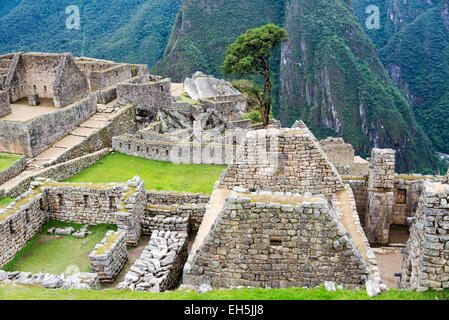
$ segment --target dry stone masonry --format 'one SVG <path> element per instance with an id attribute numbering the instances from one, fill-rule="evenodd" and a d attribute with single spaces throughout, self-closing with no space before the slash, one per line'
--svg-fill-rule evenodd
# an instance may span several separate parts
<path id="1" fill-rule="evenodd" d="M 365 217 L 365 231 L 370 242 L 371 243 L 387 244 L 389 241 L 389 234 L 392 212 L 394 201 L 394 185 L 395 151 L 391 149 L 373 149 L 370 162 L 368 188 L 368 192 L 367 207 Z"/>
<path id="2" fill-rule="evenodd" d="M 115 232 L 111 230 L 106 233 L 105 237 L 100 244 L 99 243 L 89 255 L 89 259 L 91 267 L 94 273 L 98 274 L 98 278 L 101 282 L 112 283 L 120 272 L 125 264 L 127 260 L 126 234 L 122 232 Z"/>
<path id="3" fill-rule="evenodd" d="M 177 286 L 179 277 L 181 275 L 184 264 L 187 258 L 187 249 L 188 237 L 187 233 L 164 231 L 154 231 L 148 244 L 145 248 L 140 257 L 133 265 L 125 277 L 125 281 L 119 284 L 117 288 L 122 289 L 126 288 L 137 291 L 142 291 L 161 292 L 173 289 Z"/>
<path id="4" fill-rule="evenodd" d="M 400 282 L 400 287 L 408 290 L 417 290 L 424 291 L 430 289 L 440 290 L 449 288 L 449 185 L 440 183 L 430 182 L 426 182 L 424 186 L 425 189 L 422 195 L 416 215 L 416 219 L 411 228 L 411 233 L 403 259 L 402 268 L 402 274 Z"/>
<path id="5" fill-rule="evenodd" d="M 187 263 L 184 272 L 184 283 L 197 286 L 208 284 L 213 287 L 226 288 L 233 286 L 253 286 L 266 288 L 313 287 L 321 284 L 325 281 L 331 281 L 348 288 L 362 287 L 367 280 L 370 272 L 367 262 L 345 230 L 334 210 L 330 208 L 327 199 L 321 196 L 303 196 L 295 194 L 285 194 L 266 192 L 248 193 L 236 187 L 231 193 L 223 209 L 203 243 L 196 253 L 192 264 Z"/>

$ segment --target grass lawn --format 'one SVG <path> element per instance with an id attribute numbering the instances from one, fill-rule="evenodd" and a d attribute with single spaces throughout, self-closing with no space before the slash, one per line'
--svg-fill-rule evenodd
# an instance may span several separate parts
<path id="1" fill-rule="evenodd" d="M 198 193 L 212 193 L 215 183 L 226 166 L 211 165 L 175 164 L 168 162 L 163 162 L 130 156 L 116 152 L 104 158 L 89 168 L 64 182 L 81 183 L 98 183 L 125 182 L 137 175 L 144 179 L 146 190 L 159 190 L 182 191 Z"/>
<path id="2" fill-rule="evenodd" d="M 52 227 L 67 227 L 72 226 L 77 230 L 81 229 L 81 225 L 50 220 L 43 228 L 42 232 L 36 234 L 33 238 L 16 256 L 10 263 L 5 266 L 4 271 L 21 271 L 35 273 L 43 273 L 60 274 L 65 272 L 69 273 L 74 272 L 68 266 L 74 266 L 78 267 L 80 272 L 91 272 L 90 265 L 88 258 L 89 253 L 93 250 L 96 244 L 100 243 L 108 230 L 116 230 L 116 225 L 105 225 L 91 226 L 87 229 L 94 233 L 83 239 L 79 239 L 72 236 L 58 236 L 47 234 L 46 231 Z M 85 240 L 87 245 L 82 245 Z"/>
<path id="3" fill-rule="evenodd" d="M 308 290 L 300 288 L 286 289 L 273 289 L 267 290 L 261 289 L 217 290 L 203 294 L 191 291 L 180 290 L 162 293 L 153 293 L 111 290 L 95 291 L 71 290 L 67 291 L 63 290 L 51 290 L 31 288 L 9 287 L 0 287 L 0 300 L 370 300 L 448 300 L 449 291 L 445 291 L 435 292 L 436 291 L 422 292 L 391 290 L 374 298 L 369 298 L 365 290 L 361 291 L 347 291 L 327 292 L 323 287 Z"/>
<path id="4" fill-rule="evenodd" d="M 14 201 L 14 199 L 8 198 L 0 198 L 0 205 L 6 205 Z"/>
<path id="5" fill-rule="evenodd" d="M 0 154 L 0 171 L 2 171 L 6 169 L 11 166 L 14 162 L 18 160 L 22 156 L 7 154 Z"/>

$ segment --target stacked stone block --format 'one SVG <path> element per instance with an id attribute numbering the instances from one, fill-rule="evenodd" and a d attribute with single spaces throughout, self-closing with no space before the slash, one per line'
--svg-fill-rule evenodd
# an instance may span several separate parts
<path id="1" fill-rule="evenodd" d="M 89 255 L 89 259 L 92 270 L 94 273 L 98 274 L 98 278 L 101 282 L 112 283 L 120 272 L 125 264 L 127 260 L 126 237 L 126 233 L 120 232 L 108 231 L 101 243 L 97 245 L 93 251 Z"/>
<path id="2" fill-rule="evenodd" d="M 369 171 L 367 208 L 366 210 L 364 228 L 370 243 L 387 244 L 389 241 L 389 232 L 391 221 L 393 206 L 395 200 L 394 196 L 395 158 L 395 151 L 391 149 L 372 149 Z"/>
<path id="3" fill-rule="evenodd" d="M 335 167 L 332 165 L 316 139 L 308 129 L 268 129 L 248 132 L 241 146 L 238 150 L 234 161 L 228 168 L 220 184 L 220 188 L 232 189 L 236 187 L 242 187 L 249 190 L 266 190 L 276 192 L 285 192 L 323 194 L 330 199 L 335 191 L 343 189 L 343 183 Z"/>
<path id="4" fill-rule="evenodd" d="M 11 179 L 20 174 L 25 169 L 27 162 L 26 156 L 22 156 L 21 158 L 16 161 L 9 167 L 2 171 L 0 171 L 0 185 L 1 185 Z"/>
<path id="5" fill-rule="evenodd" d="M 166 231 L 154 231 L 148 244 L 145 248 L 140 257 L 133 265 L 125 277 L 125 281 L 118 285 L 117 289 L 128 289 L 138 291 L 144 291 L 161 292 L 173 289 L 177 286 L 184 264 L 187 258 L 188 234 L 184 233 Z"/>
<path id="6" fill-rule="evenodd" d="M 207 284 L 217 288 L 228 288 L 232 286 L 250 286 L 266 288 L 314 287 L 326 281 L 331 281 L 348 288 L 362 287 L 366 282 L 370 272 L 367 262 L 352 240 L 347 234 L 337 215 L 329 206 L 326 198 L 319 196 L 305 196 L 264 192 L 255 194 L 238 193 L 235 188 L 231 193 L 225 205 L 205 239 L 193 256 L 185 266 L 183 278 L 185 284 L 196 286 Z M 283 199 L 281 204 L 275 199 Z"/>
<path id="7" fill-rule="evenodd" d="M 47 289 L 61 289 L 70 290 L 74 289 L 89 290 L 99 290 L 100 286 L 97 274 L 91 273 L 77 273 L 67 277 L 64 274 L 60 275 L 47 274 L 47 273 L 32 274 L 29 272 L 21 272 L 17 271 L 11 272 L 6 272 L 0 269 L 0 285 L 25 286 L 34 286 L 32 287 L 40 286 Z"/>
<path id="8" fill-rule="evenodd" d="M 425 182 L 424 189 L 416 214 L 416 219 L 411 228 L 411 233 L 403 259 L 400 286 L 403 289 L 424 291 L 430 289 L 440 290 L 449 288 L 449 185 L 445 184 L 430 182 Z"/>
<path id="9" fill-rule="evenodd" d="M 168 207 L 151 205 L 146 207 L 145 214 L 141 221 L 143 234 L 147 234 L 151 235 L 153 231 L 158 230 L 170 231 L 189 232 L 189 226 L 190 216 L 187 211 L 181 210 L 180 206 L 172 206 Z"/>
<path id="10" fill-rule="evenodd" d="M 6 91 L 1 91 L 0 89 L 0 118 L 5 116 L 11 113 L 12 111 L 10 104 L 10 102 L 9 93 Z"/>

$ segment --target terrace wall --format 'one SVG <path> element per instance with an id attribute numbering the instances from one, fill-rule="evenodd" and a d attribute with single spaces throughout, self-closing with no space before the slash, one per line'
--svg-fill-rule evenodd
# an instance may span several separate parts
<path id="1" fill-rule="evenodd" d="M 27 158 L 24 156 L 22 156 L 9 167 L 6 169 L 0 172 L 0 185 L 1 185 L 21 173 L 25 169 L 27 162 Z"/>

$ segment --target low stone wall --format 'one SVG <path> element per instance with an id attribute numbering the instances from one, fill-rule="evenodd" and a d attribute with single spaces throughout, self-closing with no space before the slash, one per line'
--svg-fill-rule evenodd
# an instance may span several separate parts
<path id="1" fill-rule="evenodd" d="M 32 176 L 26 178 L 13 188 L 9 190 L 4 190 L 6 197 L 14 198 L 25 192 L 29 187 L 32 181 L 38 177 L 48 178 L 52 180 L 61 181 L 65 180 L 77 174 L 87 168 L 93 165 L 94 163 L 108 155 L 110 153 L 110 149 L 104 149 L 97 152 L 60 164 L 50 167 Z"/>
<path id="2" fill-rule="evenodd" d="M 216 288 L 228 288 L 232 286 L 252 286 L 265 288 L 312 287 L 320 285 L 325 281 L 331 281 L 350 289 L 364 286 L 370 273 L 367 262 L 350 237 L 347 236 L 346 231 L 333 210 L 329 208 L 327 199 L 321 196 L 311 197 L 264 192 L 256 194 L 240 193 L 241 189 L 237 188 L 231 192 L 223 209 L 217 218 L 201 246 L 194 254 L 191 264 L 186 264 L 183 277 L 184 284 L 196 286 L 208 284 Z"/>
<path id="3" fill-rule="evenodd" d="M 118 64 L 110 67 L 110 68 L 103 70 L 96 70 L 90 71 L 89 79 L 90 90 L 93 91 L 101 90 L 115 85 L 132 77 L 131 65 L 127 64 Z"/>
<path id="4" fill-rule="evenodd" d="M 11 166 L 4 170 L 0 172 L 0 185 L 1 185 L 11 179 L 23 172 L 27 164 L 27 158 L 23 155 L 21 158 L 14 162 Z"/>
<path id="5" fill-rule="evenodd" d="M 411 228 L 411 234 L 405 251 L 403 256 L 402 271 L 400 283 L 400 289 L 427 291 L 425 290 L 432 289 L 440 290 L 449 288 L 449 185 L 440 183 L 424 182 L 424 188 L 416 215 L 416 219 Z"/>
<path id="6" fill-rule="evenodd" d="M 19 154 L 24 154 L 29 157 L 33 157 L 43 151 L 50 145 L 66 135 L 78 125 L 92 116 L 96 110 L 96 97 L 92 93 L 90 96 L 58 111 L 38 117 L 26 123 L 18 122 L 10 122 L 0 121 L 0 152 Z"/>
<path id="7" fill-rule="evenodd" d="M 69 149 L 52 162 L 46 164 L 51 165 L 58 163 L 66 162 L 71 160 L 99 150 L 104 148 L 111 147 L 113 137 L 125 133 L 133 133 L 136 131 L 135 110 L 132 105 L 128 105 L 121 110 L 110 120 L 106 126 L 93 132 L 80 143 Z"/>
<path id="8" fill-rule="evenodd" d="M 141 291 L 162 292 L 176 288 L 185 262 L 187 258 L 188 235 L 185 233 L 158 231 L 154 231 L 148 244 L 145 248 L 140 257 L 133 265 L 125 277 L 125 281 L 118 285 L 117 289 L 129 289 L 137 291 Z"/>
<path id="9" fill-rule="evenodd" d="M 204 164 L 227 165 L 231 163 L 237 147 L 232 145 L 209 143 L 193 143 L 171 142 L 156 140 L 156 141 L 140 139 L 140 137 L 133 135 L 121 135 L 112 139 L 112 146 L 114 150 L 126 154 L 147 159 L 168 162 L 191 164 Z"/>
<path id="10" fill-rule="evenodd" d="M 23 248 L 48 220 L 49 216 L 45 209 L 46 201 L 45 195 L 37 189 L 32 189 L 4 208 L 0 208 L 0 269 L 10 262 L 19 251 Z"/>
<path id="11" fill-rule="evenodd" d="M 367 179 L 363 179 L 360 176 L 360 180 L 355 180 L 355 178 L 349 179 L 345 179 L 345 177 L 342 177 L 343 181 L 348 184 L 349 184 L 352 190 L 355 199 L 358 215 L 359 213 L 360 220 L 363 224 L 365 220 L 366 204 L 367 204 L 368 194 L 367 186 L 368 184 Z"/>
<path id="12" fill-rule="evenodd" d="M 8 91 L 1 91 L 0 89 L 0 118 L 5 116 L 11 113 L 12 111 L 10 104 L 10 100 Z"/>
<path id="13" fill-rule="evenodd" d="M 158 191 L 152 190 L 147 192 L 147 204 L 166 205 L 172 205 L 195 204 L 207 204 L 210 199 L 210 194 L 198 193 L 179 192 L 171 191 Z"/>
<path id="14" fill-rule="evenodd" d="M 94 251 L 89 254 L 89 259 L 91 267 L 94 273 L 98 274 L 98 278 L 101 282 L 112 283 L 120 272 L 125 264 L 127 260 L 126 235 L 125 233 L 121 232 L 108 231 L 101 243 L 96 246 Z"/>
<path id="15" fill-rule="evenodd" d="M 32 274 L 29 272 L 6 272 L 0 269 L 0 285 L 8 285 L 29 287 L 30 286 L 34 287 L 39 286 L 48 289 L 59 289 L 70 290 L 74 289 L 87 290 L 99 290 L 100 286 L 97 275 L 92 273 L 77 273 L 67 277 L 64 275 L 56 275 L 40 273 L 38 274 Z"/>

